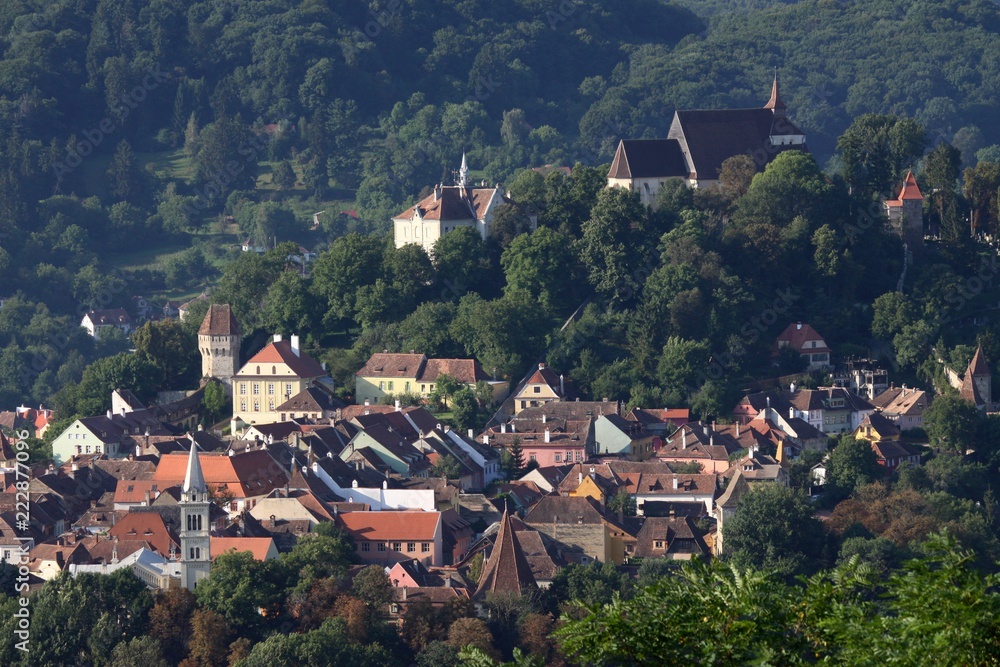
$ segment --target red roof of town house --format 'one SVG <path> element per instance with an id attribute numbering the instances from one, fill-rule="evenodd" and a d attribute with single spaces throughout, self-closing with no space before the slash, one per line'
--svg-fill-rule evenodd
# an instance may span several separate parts
<path id="1" fill-rule="evenodd" d="M 108 532 L 109 537 L 125 540 L 140 540 L 148 542 L 160 555 L 169 556 L 172 546 L 179 553 L 180 543 L 179 537 L 166 524 L 161 515 L 155 512 L 129 512 L 116 523 Z"/>
<path id="2" fill-rule="evenodd" d="M 270 455 L 266 450 L 253 450 L 231 456 L 220 453 L 212 453 L 200 452 L 198 456 L 206 484 L 220 491 L 231 491 L 236 499 L 266 495 L 276 488 L 284 486 L 287 480 L 287 473 Z M 169 481 L 176 485 L 182 483 L 186 476 L 189 452 L 174 452 L 162 456 L 152 479 L 161 482 Z"/>
<path id="3" fill-rule="evenodd" d="M 149 500 L 155 500 L 158 495 L 164 490 L 172 486 L 177 486 L 177 484 L 171 481 L 155 480 L 118 480 L 114 496 L 114 503 L 141 503 L 145 501 L 148 493 Z"/>
<path id="4" fill-rule="evenodd" d="M 210 552 L 213 561 L 223 554 L 231 550 L 238 552 L 250 552 L 256 561 L 265 561 L 274 540 L 270 537 L 210 537 Z"/>
<path id="5" fill-rule="evenodd" d="M 819 353 L 830 352 L 830 348 L 825 345 L 825 339 L 808 324 L 797 322 L 789 325 L 777 338 L 775 350 L 775 355 L 782 343 L 786 343 L 791 347 L 797 351 L 803 351 L 805 344 L 810 341 L 820 341 L 824 343 L 823 346 L 805 348 L 810 353 Z"/>
<path id="6" fill-rule="evenodd" d="M 337 519 L 341 526 L 357 541 L 432 541 L 442 518 L 439 512 L 397 511 L 379 511 L 375 512 L 351 512 L 338 514 Z"/>
<path id="7" fill-rule="evenodd" d="M 287 339 L 270 343 L 250 359 L 244 367 L 256 364 L 270 364 L 283 363 L 287 365 L 298 378 L 310 378 L 321 377 L 327 374 L 320 364 L 307 354 L 302 351 L 298 356 L 292 351 L 291 344 Z"/>

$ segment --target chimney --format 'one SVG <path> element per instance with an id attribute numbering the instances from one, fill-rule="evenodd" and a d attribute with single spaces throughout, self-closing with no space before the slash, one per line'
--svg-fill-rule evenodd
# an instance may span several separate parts
<path id="1" fill-rule="evenodd" d="M 365 407 L 369 407 L 370 405 L 370 401 L 367 397 L 364 402 Z"/>
<path id="2" fill-rule="evenodd" d="M 396 413 L 397 412 L 401 411 L 401 404 L 399 399 L 396 399 L 394 405 Z"/>
<path id="3" fill-rule="evenodd" d="M 109 408 L 106 413 L 106 418 L 109 420 L 111 420 L 113 415 L 112 416 L 112 412 Z"/>
<path id="4" fill-rule="evenodd" d="M 122 407 L 121 410 L 121 414 L 123 417 L 126 413 L 126 411 L 125 407 Z"/>
<path id="5" fill-rule="evenodd" d="M 790 420 L 795 418 L 795 410 L 794 406 L 790 406 L 789 409 L 789 416 Z"/>
<path id="6" fill-rule="evenodd" d="M 766 402 L 767 408 L 770 408 L 771 406 L 770 396 L 767 396 L 766 398 Z"/>
<path id="7" fill-rule="evenodd" d="M 673 489 L 676 490 L 678 489 L 678 480 L 676 476 L 676 474 L 673 478 L 672 483 Z"/>
<path id="8" fill-rule="evenodd" d="M 564 396 L 565 395 L 564 376 L 565 375 L 560 374 L 560 394 Z"/>
<path id="9" fill-rule="evenodd" d="M 682 427 L 682 449 L 686 449 L 687 445 L 687 436 L 686 429 L 685 431 Z"/>
<path id="10" fill-rule="evenodd" d="M 583 472 L 582 474 L 582 471 L 578 473 L 578 484 L 582 484 Z"/>
<path id="11" fill-rule="evenodd" d="M 484 434 L 482 437 L 482 440 L 483 444 L 488 445 L 489 445 L 489 436 Z"/>
<path id="12" fill-rule="evenodd" d="M 736 426 L 736 436 L 739 437 L 740 435 L 740 427 L 741 425 L 739 421 L 736 421 L 735 428 Z"/>
<path id="13" fill-rule="evenodd" d="M 510 427 L 511 425 L 511 433 L 515 433 L 516 431 L 516 426 L 514 422 L 511 422 Z"/>
<path id="14" fill-rule="evenodd" d="M 547 417 L 543 412 L 542 417 L 542 422 L 543 424 L 547 423 Z"/>
<path id="15" fill-rule="evenodd" d="M 149 505 L 150 507 L 151 501 L 150 493 L 147 489 L 144 494 L 144 501 L 143 505 L 148 507 Z"/>
<path id="16" fill-rule="evenodd" d="M 292 353 L 297 357 L 301 356 L 300 355 L 300 340 L 299 335 L 295 334 L 290 336 L 290 344 Z"/>
<path id="17" fill-rule="evenodd" d="M 468 432 L 468 438 L 472 439 L 473 437 L 474 439 L 474 430 L 471 428 L 469 428 L 467 432 Z"/>
<path id="18" fill-rule="evenodd" d="M 798 322 L 796 326 L 797 331 L 802 329 L 802 323 L 800 322 Z"/>
<path id="19" fill-rule="evenodd" d="M 501 426 L 501 432 L 502 434 L 506 434 L 506 423 L 502 423 Z"/>
<path id="20" fill-rule="evenodd" d="M 550 443 L 550 433 L 549 429 L 545 429 L 544 436 L 544 442 L 546 443 Z"/>
<path id="21" fill-rule="evenodd" d="M 280 334 L 274 334 L 273 337 L 273 341 L 274 343 L 281 342 L 282 340 L 282 335 Z"/>
<path id="22" fill-rule="evenodd" d="M 545 369 L 546 366 L 544 362 L 540 362 L 538 365 L 538 369 L 541 370 Z"/>
<path id="23" fill-rule="evenodd" d="M 383 490 L 387 490 L 387 480 L 384 480 L 382 484 L 382 486 Z"/>
<path id="24" fill-rule="evenodd" d="M 272 513 L 269 518 L 269 527 L 274 528 L 276 525 L 276 516 Z"/>
<path id="25" fill-rule="evenodd" d="M 406 602 L 407 596 L 407 590 L 405 586 L 403 586 L 402 589 L 402 601 Z"/>

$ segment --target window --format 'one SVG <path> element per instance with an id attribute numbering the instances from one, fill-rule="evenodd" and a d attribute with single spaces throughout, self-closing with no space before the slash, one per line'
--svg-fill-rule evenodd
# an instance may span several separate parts
<path id="1" fill-rule="evenodd" d="M 426 553 L 430 552 L 430 545 L 428 542 L 424 542 L 422 543 L 421 544 L 421 552 Z"/>
<path id="2" fill-rule="evenodd" d="M 85 452 L 86 454 L 90 454 L 91 452 L 91 448 L 88 444 L 85 448 Z"/>
<path id="3" fill-rule="evenodd" d="M 260 393 L 260 384 L 258 383 L 253 383 L 252 386 L 252 394 L 255 395 L 259 395 Z"/>
<path id="4" fill-rule="evenodd" d="M 260 365 L 256 366 L 256 374 L 259 375 L 260 375 L 261 371 L 260 370 Z"/>
<path id="5" fill-rule="evenodd" d="M 242 396 L 246 394 L 246 383 L 240 383 L 239 386 L 239 392 Z"/>
<path id="6" fill-rule="evenodd" d="M 275 387 L 274 383 L 268 383 L 267 387 L 267 391 L 268 395 L 274 395 L 275 393 Z"/>
<path id="7" fill-rule="evenodd" d="M 655 541 L 655 548 L 663 548 L 663 542 L 661 541 Z"/>
<path id="8" fill-rule="evenodd" d="M 272 411 L 275 409 L 275 401 L 272 399 L 270 399 L 269 402 L 269 410 Z"/>
<path id="9" fill-rule="evenodd" d="M 421 391 L 422 393 L 426 393 L 426 384 L 421 384 Z"/>
<path id="10" fill-rule="evenodd" d="M 536 394 L 541 392 L 541 387 L 539 386 L 534 386 L 533 388 L 533 392 L 536 393 Z"/>
<path id="11" fill-rule="evenodd" d="M 364 552 L 369 552 L 370 550 L 370 543 L 368 542 L 362 542 L 361 545 L 361 551 Z"/>
<path id="12" fill-rule="evenodd" d="M 394 382 L 392 381 L 388 381 L 388 389 L 389 391 L 393 391 L 394 389 Z"/>
<path id="13" fill-rule="evenodd" d="M 76 448 L 76 453 L 78 454 L 82 454 L 82 447 L 81 445 L 77 445 Z"/>
<path id="14" fill-rule="evenodd" d="M 276 367 L 274 366 L 272 366 L 272 370 L 271 373 L 272 375 L 276 375 Z"/>
<path id="15" fill-rule="evenodd" d="M 292 392 L 292 384 L 290 383 L 286 383 L 286 396 L 291 396 Z"/>
<path id="16" fill-rule="evenodd" d="M 259 401 L 255 400 L 253 403 L 253 412 L 259 412 L 260 410 L 260 405 Z"/>
<path id="17" fill-rule="evenodd" d="M 405 392 L 408 393 L 409 393 L 411 389 L 410 383 L 408 380 L 405 384 Z"/>
<path id="18" fill-rule="evenodd" d="M 385 389 L 385 383 L 384 381 L 380 381 L 379 384 L 379 389 L 382 391 L 386 390 Z"/>
<path id="19" fill-rule="evenodd" d="M 400 542 L 394 542 L 393 541 L 392 546 L 393 551 L 397 552 L 401 552 L 402 551 L 402 547 Z"/>
<path id="20" fill-rule="evenodd" d="M 535 461 L 536 459 L 536 458 L 535 454 L 530 454 L 529 456 L 529 460 L 531 461 Z"/>
<path id="21" fill-rule="evenodd" d="M 414 542 L 408 542 L 407 545 L 407 552 L 411 553 L 416 551 L 416 547 Z"/>
<path id="22" fill-rule="evenodd" d="M 575 454 L 575 459 L 577 462 L 581 462 L 583 460 L 582 453 L 583 452 L 577 451 Z"/>
<path id="23" fill-rule="evenodd" d="M 246 411 L 246 407 L 247 403 L 245 400 L 241 400 L 240 403 L 240 410 L 242 411 Z"/>
<path id="24" fill-rule="evenodd" d="M 394 614 L 398 613 L 399 609 L 398 605 L 393 603 L 390 607 L 390 612 Z"/>
<path id="25" fill-rule="evenodd" d="M 386 551 L 386 544 L 383 542 L 379 542 L 377 546 L 377 551 L 382 552 Z"/>
<path id="26" fill-rule="evenodd" d="M 522 400 L 520 402 L 521 406 L 520 404 L 521 409 L 525 409 L 527 407 L 526 405 L 526 401 Z"/>
<path id="27" fill-rule="evenodd" d="M 557 453 L 554 456 L 554 460 L 556 463 L 560 463 L 562 459 L 561 458 L 561 454 Z"/>

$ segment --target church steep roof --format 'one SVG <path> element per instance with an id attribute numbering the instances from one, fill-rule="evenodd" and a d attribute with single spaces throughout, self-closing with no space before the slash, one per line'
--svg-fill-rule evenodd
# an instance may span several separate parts
<path id="1" fill-rule="evenodd" d="M 621 140 L 607 177 L 617 179 L 653 178 L 675 177 L 685 178 L 689 175 L 679 143 L 676 139 L 658 139 L 654 140 Z"/>
<path id="2" fill-rule="evenodd" d="M 511 592 L 521 594 L 526 589 L 537 585 L 527 560 L 512 525 L 509 513 L 505 510 L 501 519 L 499 531 L 492 551 L 484 566 L 474 597 L 478 599 L 490 592 Z"/>

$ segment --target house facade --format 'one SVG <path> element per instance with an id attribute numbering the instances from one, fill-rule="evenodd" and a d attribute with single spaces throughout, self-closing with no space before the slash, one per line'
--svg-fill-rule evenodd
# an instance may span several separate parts
<path id="1" fill-rule="evenodd" d="M 419 560 L 424 566 L 443 566 L 443 528 L 441 512 L 399 511 L 380 511 L 376 512 L 346 512 L 337 515 L 336 521 L 354 540 L 357 555 L 363 563 L 390 566 L 398 562 L 411 559 Z"/>
<path id="2" fill-rule="evenodd" d="M 239 371 L 233 379 L 233 422 L 247 425 L 280 422 L 281 411 L 277 408 L 327 375 L 326 371 L 313 358 L 301 351 L 298 336 L 293 334 L 286 342 L 280 334 L 274 336 L 273 341 L 249 360 Z"/>
<path id="3" fill-rule="evenodd" d="M 377 404 L 386 396 L 406 394 L 416 395 L 426 399 L 434 392 L 438 378 L 444 374 L 456 380 L 461 384 L 474 389 L 479 381 L 487 382 L 493 390 L 493 400 L 500 401 L 506 396 L 508 382 L 496 380 L 485 372 L 477 360 L 471 359 L 433 359 L 421 354 L 375 353 L 356 374 L 356 387 L 355 392 L 357 404 Z"/>

